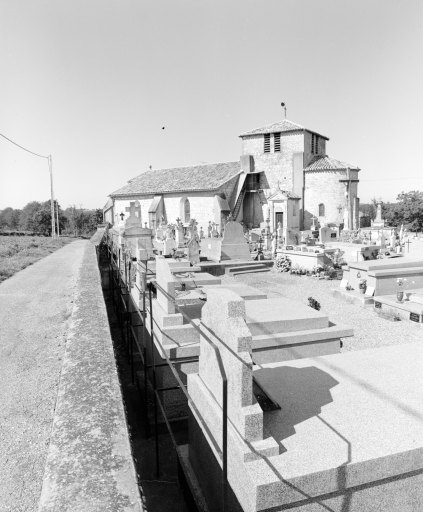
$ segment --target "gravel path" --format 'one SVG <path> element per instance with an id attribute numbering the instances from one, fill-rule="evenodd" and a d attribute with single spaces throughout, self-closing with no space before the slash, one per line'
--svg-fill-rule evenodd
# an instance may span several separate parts
<path id="1" fill-rule="evenodd" d="M 84 251 L 88 241 L 75 241 L 27 268 L 0 284 L 0 512 L 37 511 L 47 452 L 51 433 L 53 417 L 61 368 L 76 282 Z"/>
<path id="2" fill-rule="evenodd" d="M 307 298 L 311 296 L 320 302 L 322 311 L 328 315 L 330 320 L 336 324 L 341 323 L 354 329 L 354 337 L 344 338 L 342 352 L 414 342 L 423 342 L 423 331 L 418 324 L 407 321 L 392 321 L 379 317 L 371 306 L 363 307 L 356 304 L 350 304 L 337 297 L 333 296 L 332 290 L 339 287 L 340 281 L 329 281 L 303 276 L 298 276 L 285 273 L 280 273 L 273 269 L 269 272 L 265 273 L 245 274 L 234 277 L 224 277 L 224 280 L 235 280 L 255 287 L 268 293 L 269 297 L 283 296 L 302 303 L 308 305 Z"/>

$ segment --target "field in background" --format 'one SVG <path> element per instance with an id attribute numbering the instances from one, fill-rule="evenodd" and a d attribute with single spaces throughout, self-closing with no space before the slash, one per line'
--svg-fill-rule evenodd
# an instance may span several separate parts
<path id="1" fill-rule="evenodd" d="M 0 236 L 0 283 L 21 270 L 76 239 L 67 237 L 56 239 L 52 239 L 48 237 L 36 236 Z"/>

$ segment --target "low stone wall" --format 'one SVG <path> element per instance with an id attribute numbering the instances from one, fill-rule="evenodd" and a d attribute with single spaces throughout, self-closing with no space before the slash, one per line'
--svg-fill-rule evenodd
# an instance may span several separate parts
<path id="1" fill-rule="evenodd" d="M 143 511 L 131 450 L 106 310 L 103 297 L 94 245 L 87 245 L 78 281 L 78 289 L 73 308 L 63 364 L 53 426 L 38 512 L 98 512 L 139 512 Z"/>

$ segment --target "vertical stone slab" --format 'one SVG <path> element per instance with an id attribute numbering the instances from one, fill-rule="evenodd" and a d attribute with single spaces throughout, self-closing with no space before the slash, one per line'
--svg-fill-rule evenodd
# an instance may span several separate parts
<path id="1" fill-rule="evenodd" d="M 168 263 L 163 256 L 156 256 L 156 280 L 158 285 L 171 296 L 174 297 L 175 295 L 175 286 L 176 280 L 173 275 L 171 271 Z M 159 304 L 167 314 L 172 314 L 176 312 L 174 303 L 157 287 L 157 300 Z"/>
<path id="2" fill-rule="evenodd" d="M 222 342 L 216 341 L 228 381 L 228 415 L 233 424 L 244 439 L 251 441 L 262 439 L 263 435 L 263 423 L 262 410 L 257 404 L 253 404 L 253 398 L 252 385 L 253 381 L 251 351 L 251 334 L 245 322 L 245 301 L 230 289 L 208 289 L 207 301 L 202 311 L 202 323 Z M 223 395 L 223 383 L 214 349 L 202 336 L 200 342 L 199 376 L 218 404 L 222 407 Z"/>

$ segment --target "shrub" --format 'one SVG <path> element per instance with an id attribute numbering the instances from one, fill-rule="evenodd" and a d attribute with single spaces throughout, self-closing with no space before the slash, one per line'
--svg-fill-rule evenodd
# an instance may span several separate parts
<path id="1" fill-rule="evenodd" d="M 318 311 L 321 309 L 321 305 L 320 304 L 317 300 L 312 297 L 308 297 L 308 305 L 312 308 Z"/>
<path id="2" fill-rule="evenodd" d="M 279 272 L 286 272 L 290 271 L 291 267 L 291 261 L 288 256 L 283 256 L 276 259 L 276 267 Z"/>

